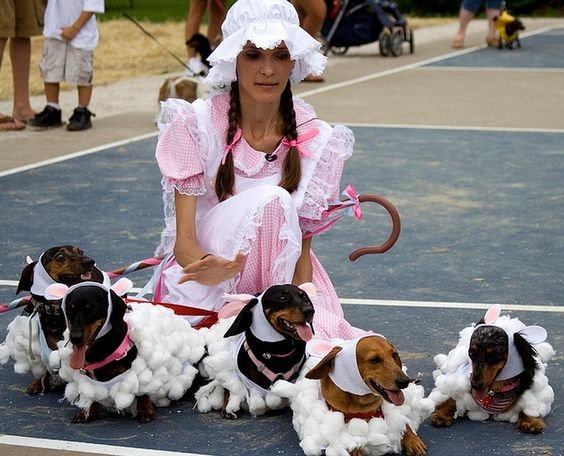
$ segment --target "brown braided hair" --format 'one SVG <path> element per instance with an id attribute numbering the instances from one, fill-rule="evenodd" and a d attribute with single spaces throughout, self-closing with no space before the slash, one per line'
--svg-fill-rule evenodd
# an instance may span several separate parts
<path id="1" fill-rule="evenodd" d="M 290 147 L 283 164 L 282 178 L 279 185 L 291 193 L 297 189 L 301 178 L 301 165 L 299 153 L 296 147 Z M 281 96 L 280 111 L 283 121 L 283 134 L 289 141 L 297 139 L 297 130 L 292 91 L 289 80 Z M 223 201 L 233 194 L 233 189 L 235 180 L 234 169 L 234 164 L 231 152 L 226 157 L 224 165 L 220 164 L 215 183 L 215 188 L 219 201 Z M 231 83 L 230 100 L 230 105 L 228 113 L 228 126 L 226 144 L 231 144 L 237 130 L 240 113 L 239 90 L 237 80 Z"/>

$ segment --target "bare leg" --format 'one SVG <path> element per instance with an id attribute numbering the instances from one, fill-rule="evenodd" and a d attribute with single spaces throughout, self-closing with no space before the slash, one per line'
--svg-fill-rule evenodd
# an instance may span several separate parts
<path id="1" fill-rule="evenodd" d="M 79 106 L 83 107 L 87 107 L 90 103 L 92 95 L 93 90 L 93 86 L 91 85 L 87 85 L 89 86 L 78 86 L 78 102 Z"/>
<path id="2" fill-rule="evenodd" d="M 50 83 L 46 82 L 44 83 L 44 87 L 46 98 L 48 103 L 54 103 L 58 104 L 59 102 L 60 83 Z"/>
<path id="3" fill-rule="evenodd" d="M 199 33 L 200 29 L 200 25 L 203 17 L 206 10 L 207 4 L 207 0 L 190 0 L 190 3 L 185 26 L 185 40 L 190 39 L 195 33 Z M 187 47 L 187 57 L 191 58 L 196 56 L 196 49 L 192 47 Z"/>
<path id="4" fill-rule="evenodd" d="M 493 45 L 495 46 L 499 44 L 497 33 L 495 26 L 494 18 L 500 14 L 500 10 L 488 8 L 486 10 L 486 14 L 488 25 L 487 42 L 490 46 Z"/>
<path id="5" fill-rule="evenodd" d="M 467 27 L 470 22 L 474 17 L 474 13 L 468 10 L 461 6 L 459 14 L 459 28 L 453 40 L 452 47 L 457 48 L 462 48 L 464 45 L 464 41 Z"/>
<path id="6" fill-rule="evenodd" d="M 300 19 L 300 23 L 303 28 L 315 38 L 317 39 L 321 30 L 325 18 L 327 13 L 327 7 L 324 0 L 294 0 L 293 3 L 298 13 Z"/>
<path id="7" fill-rule="evenodd" d="M 225 0 L 210 0 L 209 15 L 209 19 L 207 35 L 213 48 L 219 44 L 221 40 L 221 26 L 224 20 L 227 9 Z"/>
<path id="8" fill-rule="evenodd" d="M 33 118 L 35 114 L 30 104 L 29 95 L 29 81 L 30 69 L 31 47 L 31 42 L 30 38 L 18 37 L 12 37 L 10 40 L 10 55 L 12 64 L 13 84 L 14 88 L 13 107 L 13 117 L 18 120 L 23 121 Z"/>
<path id="9" fill-rule="evenodd" d="M 7 38 L 0 38 L 0 67 L 1 69 L 2 59 L 3 61 L 3 56 L 7 41 Z"/>

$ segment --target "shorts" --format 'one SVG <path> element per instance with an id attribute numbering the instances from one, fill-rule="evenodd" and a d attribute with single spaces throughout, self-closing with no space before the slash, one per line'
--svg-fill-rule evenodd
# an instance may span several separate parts
<path id="1" fill-rule="evenodd" d="M 25 37 L 23 38 L 41 35 L 44 22 L 45 0 L 0 0 L 0 38 Z"/>
<path id="2" fill-rule="evenodd" d="M 47 83 L 54 83 L 65 82 L 82 86 L 88 86 L 92 84 L 93 70 L 93 51 L 74 48 L 69 42 L 55 39 L 46 39 L 44 43 L 42 57 L 39 65 L 42 79 Z"/>
<path id="3" fill-rule="evenodd" d="M 462 7 L 465 9 L 474 13 L 478 12 L 482 4 L 485 4 L 485 9 L 497 9 L 497 10 L 501 9 L 502 0 L 462 0 Z"/>

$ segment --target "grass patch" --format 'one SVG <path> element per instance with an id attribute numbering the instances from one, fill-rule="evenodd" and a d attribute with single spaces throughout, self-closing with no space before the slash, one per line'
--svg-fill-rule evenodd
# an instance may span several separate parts
<path id="1" fill-rule="evenodd" d="M 188 9 L 189 1 L 185 0 L 168 0 L 164 1 L 146 0 L 105 0 L 105 14 L 97 16 L 100 21 L 105 21 L 118 19 L 122 19 L 124 11 L 137 20 L 151 22 L 161 22 L 185 20 Z"/>

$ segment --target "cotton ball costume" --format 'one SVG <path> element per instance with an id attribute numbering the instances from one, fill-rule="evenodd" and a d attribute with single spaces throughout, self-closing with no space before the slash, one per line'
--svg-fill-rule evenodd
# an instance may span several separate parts
<path id="1" fill-rule="evenodd" d="M 364 455 L 378 455 L 401 452 L 401 441 L 407 424 L 415 432 L 423 420 L 430 416 L 434 408 L 434 402 L 424 397 L 424 388 L 412 382 L 402 391 L 405 399 L 402 405 L 398 406 L 384 400 L 381 407 L 382 416 L 376 416 L 369 419 L 352 418 L 346 423 L 344 413 L 330 410 L 322 396 L 319 380 L 305 378 L 305 374 L 319 363 L 322 358 L 334 347 L 343 347 L 335 358 L 335 366 L 330 375 L 332 379 L 342 390 L 361 395 L 373 393 L 362 380 L 356 362 L 356 346 L 361 337 L 350 341 L 331 340 L 326 342 L 316 339 L 309 342 L 307 349 L 310 357 L 301 371 L 300 378 L 294 384 L 282 381 L 275 384 L 273 390 L 281 396 L 289 398 L 293 414 L 293 425 L 300 439 L 300 445 L 306 455 L 347 456 L 351 450 L 361 448 Z"/>
<path id="2" fill-rule="evenodd" d="M 266 342 L 277 342 L 284 341 L 285 337 L 276 331 L 267 320 L 264 313 L 262 302 L 264 293 L 257 297 L 250 295 L 225 295 L 225 298 L 230 300 L 219 313 L 219 322 L 210 328 L 199 330 L 205 334 L 208 354 L 201 362 L 200 369 L 202 376 L 211 379 L 209 383 L 199 389 L 195 395 L 198 410 L 202 412 L 223 409 L 224 405 L 224 391 L 229 392 L 229 398 L 224 410 L 227 415 L 236 416 L 239 410 L 246 409 L 253 416 L 263 415 L 268 411 L 288 407 L 288 401 L 272 391 L 273 387 L 266 389 L 258 385 L 245 376 L 238 367 L 237 362 L 238 355 L 246 339 L 246 332 L 228 337 L 224 336 L 237 318 L 231 314 L 241 312 L 241 307 L 256 299 L 257 303 L 251 308 L 252 320 L 250 328 L 251 333 L 260 340 Z M 310 297 L 315 295 L 315 289 L 312 283 L 299 285 Z M 301 362 L 293 371 L 287 372 L 288 378 L 301 367 Z M 300 329 L 300 337 L 311 338 L 311 330 L 305 332 L 310 334 L 304 336 Z M 281 380 L 275 380 L 275 384 Z M 269 369 L 265 368 L 263 373 Z"/>
<path id="3" fill-rule="evenodd" d="M 31 373 L 35 379 L 43 378 L 47 372 L 51 374 L 50 382 L 53 387 L 63 383 L 58 374 L 59 364 L 56 350 L 51 350 L 41 328 L 40 315 L 35 311 L 30 315 L 17 315 L 7 328 L 8 332 L 5 340 L 0 346 L 0 364 L 6 364 L 10 359 L 14 359 L 14 371 L 19 374 Z M 33 282 L 30 290 L 33 296 L 45 298 L 47 287 L 56 283 L 46 271 L 41 261 L 42 254 L 33 268 Z M 109 277 L 105 272 L 100 271 L 104 278 L 104 285 L 111 286 Z M 27 256 L 27 263 L 31 264 L 34 260 Z"/>
<path id="4" fill-rule="evenodd" d="M 517 318 L 511 318 L 507 316 L 500 316 L 501 306 L 495 305 L 488 310 L 484 318 L 485 325 L 498 327 L 504 330 L 508 336 L 508 362 L 495 381 L 510 379 L 520 374 L 523 370 L 523 363 L 513 342 L 513 335 L 518 333 L 531 343 L 537 352 L 536 360 L 538 364 L 538 369 L 534 375 L 531 387 L 522 394 L 513 406 L 501 413 L 491 413 L 481 407 L 471 394 L 470 378 L 472 371 L 472 364 L 468 355 L 471 337 L 476 328 L 483 325 L 474 325 L 464 328 L 460 333 L 460 337 L 457 346 L 447 354 L 437 354 L 434 359 L 437 368 L 433 373 L 435 387 L 429 397 L 437 405 L 441 404 L 450 398 L 455 399 L 457 408 L 455 418 L 466 416 L 471 420 L 480 421 L 486 420 L 490 417 L 498 421 L 507 421 L 513 423 L 518 421 L 520 412 L 532 417 L 544 417 L 550 412 L 554 397 L 554 393 L 545 374 L 547 363 L 554 354 L 553 348 L 546 340 L 546 332 L 543 328 L 536 326 L 526 326 Z"/>
<path id="5" fill-rule="evenodd" d="M 149 303 L 134 303 L 124 317 L 129 327 L 128 338 L 137 348 L 137 355 L 129 369 L 110 380 L 105 382 L 98 381 L 82 373 L 82 369 L 75 369 L 71 367 L 73 348 L 69 340 L 69 330 L 65 331 L 65 340 L 59 343 L 60 375 L 67 383 L 65 394 L 67 400 L 87 413 L 94 401 L 119 412 L 129 411 L 135 416 L 135 400 L 137 396 L 148 395 L 155 406 L 168 406 L 171 401 L 180 399 L 191 386 L 197 372 L 195 365 L 204 355 L 204 338 L 182 318 L 178 316 L 170 309 Z M 63 311 L 68 297 L 77 287 L 94 285 L 104 289 L 108 295 L 108 316 L 99 334 L 106 333 L 112 308 L 110 289 L 100 284 L 85 282 L 66 289 L 59 285 L 48 288 L 49 293 L 63 295 Z M 133 286 L 129 279 L 122 278 L 110 288 L 119 296 L 124 295 Z"/>

